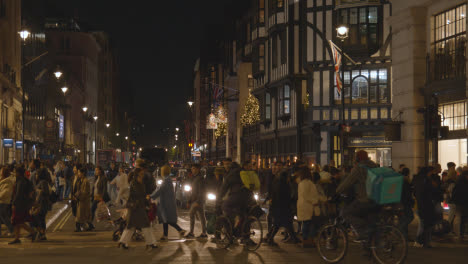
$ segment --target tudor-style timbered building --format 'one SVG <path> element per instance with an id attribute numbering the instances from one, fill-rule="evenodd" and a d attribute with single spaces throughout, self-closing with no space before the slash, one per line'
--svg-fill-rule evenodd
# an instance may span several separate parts
<path id="1" fill-rule="evenodd" d="M 350 165 L 356 151 L 363 149 L 367 151 L 372 159 L 382 166 L 391 166 L 391 142 L 385 141 L 384 132 L 384 123 L 391 120 L 391 46 L 391 33 L 389 25 L 386 19 L 391 15 L 391 6 L 389 1 L 381 0 L 354 1 L 313 0 L 300 2 L 304 5 L 305 31 L 305 66 L 308 72 L 308 90 L 310 94 L 310 106 L 308 110 L 307 124 L 320 132 L 316 147 L 317 161 L 322 164 L 327 164 L 333 159 L 339 166 L 342 160 L 340 148 L 344 145 L 345 164 Z M 339 95 L 336 85 L 330 41 L 334 42 L 350 59 L 343 56 L 343 65 L 341 74 L 343 86 L 343 93 Z M 336 30 L 340 26 L 345 26 L 349 29 L 348 36 L 344 41 L 338 38 Z M 341 133 L 343 123 L 350 127 L 350 132 Z M 342 114 L 342 97 L 344 93 L 344 122 Z M 343 144 L 339 141 L 343 139 Z"/>

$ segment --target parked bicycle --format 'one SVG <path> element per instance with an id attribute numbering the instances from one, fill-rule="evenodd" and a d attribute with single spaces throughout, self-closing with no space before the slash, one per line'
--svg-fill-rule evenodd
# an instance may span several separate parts
<path id="1" fill-rule="evenodd" d="M 379 220 L 375 222 L 377 224 L 371 230 L 369 240 L 360 242 L 364 249 L 369 251 L 371 257 L 379 264 L 403 264 L 407 255 L 407 241 L 401 231 L 393 225 L 389 224 L 389 219 L 381 216 L 389 212 L 384 209 L 379 207 L 377 211 L 377 216 Z M 352 237 L 358 237 L 356 231 L 340 216 L 336 216 L 330 223 L 323 226 L 318 232 L 317 245 L 319 253 L 323 260 L 329 263 L 337 263 L 345 258 L 348 248 L 350 240 L 348 234 L 351 234 Z"/>

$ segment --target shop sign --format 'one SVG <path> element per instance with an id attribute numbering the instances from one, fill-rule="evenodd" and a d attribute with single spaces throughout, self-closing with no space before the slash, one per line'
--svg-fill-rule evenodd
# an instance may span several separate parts
<path id="1" fill-rule="evenodd" d="M 6 148 L 13 148 L 14 142 L 14 140 L 12 139 L 3 139 L 3 147 Z"/>
<path id="2" fill-rule="evenodd" d="M 22 149 L 23 147 L 23 142 L 21 141 L 16 141 L 15 146 L 16 149 Z"/>
<path id="3" fill-rule="evenodd" d="M 360 138 L 349 138 L 348 143 L 348 147 L 389 147 L 393 146 L 391 141 L 386 141 L 384 137 L 364 137 Z"/>
<path id="4" fill-rule="evenodd" d="M 59 138 L 62 142 L 64 138 L 64 117 L 63 115 L 59 115 Z"/>

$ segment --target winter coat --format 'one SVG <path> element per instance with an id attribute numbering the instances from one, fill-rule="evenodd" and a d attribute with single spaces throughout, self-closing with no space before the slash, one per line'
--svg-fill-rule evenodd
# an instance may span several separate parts
<path id="1" fill-rule="evenodd" d="M 10 177 L 0 180 L 0 204 L 11 204 L 13 193 L 14 183 L 13 183 L 11 178 Z"/>
<path id="2" fill-rule="evenodd" d="M 130 185 L 130 193 L 129 198 L 125 206 L 128 208 L 127 228 L 145 228 L 150 226 L 150 223 L 146 209 L 147 205 L 146 194 L 145 189 L 145 185 L 140 183 L 135 179 L 133 179 Z"/>
<path id="3" fill-rule="evenodd" d="M 454 203 L 458 206 L 465 207 L 463 208 L 468 208 L 468 180 L 464 177 L 460 177 L 455 186 L 453 192 L 452 199 Z"/>
<path id="4" fill-rule="evenodd" d="M 16 182 L 12 204 L 17 212 L 28 212 L 31 207 L 33 202 L 33 198 L 34 190 L 32 183 L 27 179 L 24 177 L 17 177 Z"/>
<path id="5" fill-rule="evenodd" d="M 40 180 L 36 187 L 36 195 L 35 204 L 39 205 L 41 213 L 42 212 L 46 212 L 50 210 L 51 208 L 50 194 L 49 183 L 45 180 Z"/>
<path id="6" fill-rule="evenodd" d="M 177 223 L 177 210 L 175 196 L 174 188 L 172 182 L 171 176 L 166 176 L 161 186 L 154 192 L 150 195 L 152 199 L 160 198 L 158 208 L 158 214 L 162 223 Z"/>
<path id="7" fill-rule="evenodd" d="M 76 218 L 76 222 L 81 223 L 85 223 L 91 221 L 91 206 L 90 208 L 91 200 L 91 193 L 89 181 L 86 177 L 84 177 L 77 180 L 74 190 L 75 191 L 74 196 L 76 198 L 77 204 Z"/>
<path id="8" fill-rule="evenodd" d="M 291 195 L 291 189 L 287 179 L 288 177 L 288 171 L 282 171 L 273 181 L 272 185 L 271 196 L 271 200 L 270 211 L 273 218 L 273 222 L 277 225 L 282 226 L 286 226 L 290 224 L 293 217 L 291 207 L 292 196 Z"/>
<path id="9" fill-rule="evenodd" d="M 301 181 L 298 185 L 298 190 L 297 213 L 297 221 L 306 221 L 311 220 L 313 216 L 320 216 L 322 215 L 320 202 L 321 203 L 325 202 L 327 199 L 322 190 L 320 186 L 313 183 L 310 179 L 306 179 Z"/>
<path id="10" fill-rule="evenodd" d="M 361 202 L 368 202 L 368 198 L 366 188 L 367 172 L 367 168 L 375 168 L 378 166 L 370 160 L 363 160 L 358 165 L 354 167 L 349 175 L 344 178 L 338 187 L 336 191 L 338 193 L 344 193 L 348 191 L 352 188 L 354 188 L 354 192 L 355 198 Z"/>
<path id="11" fill-rule="evenodd" d="M 107 179 L 105 176 L 101 176 L 98 178 L 96 178 L 97 184 L 97 189 L 95 184 L 94 186 L 93 184 L 92 193 L 92 198 L 93 200 L 97 200 L 104 199 L 105 202 L 107 202 L 109 198 L 107 190 Z"/>
<path id="12" fill-rule="evenodd" d="M 192 191 L 190 199 L 190 203 L 197 203 L 202 206 L 205 202 L 205 198 L 206 194 L 205 189 L 205 183 L 203 178 L 200 173 L 199 175 L 194 176 L 192 182 Z"/>
<path id="13" fill-rule="evenodd" d="M 414 195 L 416 199 L 418 212 L 419 217 L 423 219 L 428 223 L 432 223 L 436 220 L 435 207 L 433 200 L 433 187 L 432 183 L 431 178 L 425 175 L 420 173 L 421 174 L 416 175 L 413 181 L 414 191 Z"/>
<path id="14" fill-rule="evenodd" d="M 234 210 L 239 210 L 245 209 L 251 199 L 251 192 L 245 187 L 240 175 L 240 167 L 234 162 L 231 168 L 224 179 L 222 186 L 217 196 L 220 199 L 217 199 L 217 206 L 220 206 L 222 202 L 223 210 L 230 212 Z M 227 198 L 223 200 L 224 196 Z"/>

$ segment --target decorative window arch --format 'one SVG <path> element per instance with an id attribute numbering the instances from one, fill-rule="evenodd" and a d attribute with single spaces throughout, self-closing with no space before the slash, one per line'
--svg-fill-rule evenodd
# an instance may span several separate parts
<path id="1" fill-rule="evenodd" d="M 353 78 L 352 83 L 352 94 L 351 92 L 352 98 L 352 103 L 355 104 L 367 104 L 368 102 L 369 86 L 369 79 L 362 75 L 360 75 Z"/>

